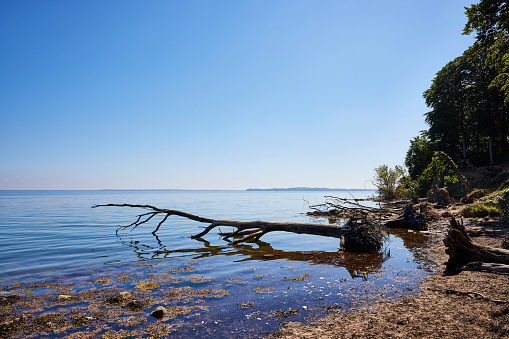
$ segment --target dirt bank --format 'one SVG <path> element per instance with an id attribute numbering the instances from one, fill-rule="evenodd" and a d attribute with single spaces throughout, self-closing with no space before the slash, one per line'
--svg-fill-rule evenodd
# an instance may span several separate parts
<path id="1" fill-rule="evenodd" d="M 279 333 L 272 336 L 276 338 L 509 338 L 509 303 L 497 303 L 492 300 L 509 300 L 509 275 L 483 272 L 467 271 L 456 273 L 446 273 L 444 264 L 448 259 L 443 244 L 438 242 L 430 254 L 433 260 L 441 264 L 441 273 L 428 277 L 422 284 L 420 293 L 395 302 L 387 301 L 376 302 L 371 309 L 349 313 L 333 313 L 313 324 L 305 324 L 290 322 L 285 325 Z M 490 221 L 480 222 L 469 220 L 466 224 L 468 233 L 475 242 L 491 246 L 500 246 L 502 242 L 502 235 L 509 231 L 509 222 Z"/>

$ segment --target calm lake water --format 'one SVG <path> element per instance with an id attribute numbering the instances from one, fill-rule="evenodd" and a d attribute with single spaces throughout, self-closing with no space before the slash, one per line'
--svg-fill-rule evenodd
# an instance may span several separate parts
<path id="1" fill-rule="evenodd" d="M 201 232 L 201 224 L 178 217 L 170 217 L 155 236 L 151 233 L 157 225 L 157 220 L 132 229 L 116 232 L 118 225 L 131 224 L 142 211 L 130 208 L 104 207 L 91 209 L 92 205 L 113 203 L 148 204 L 163 208 L 175 209 L 210 218 L 241 220 L 295 221 L 328 223 L 326 219 L 316 220 L 302 214 L 310 210 L 307 206 L 325 202 L 324 195 L 362 198 L 374 195 L 375 191 L 204 191 L 162 191 L 0 191 L 0 289 L 17 282 L 30 283 L 58 280 L 77 281 L 93 280 L 96 274 L 110 274 L 132 268 L 135 273 L 145 269 L 144 274 L 178 273 L 183 279 L 168 287 L 194 286 L 198 274 L 201 288 L 220 288 L 229 292 L 224 298 L 205 301 L 209 310 L 195 317 L 181 316 L 169 321 L 180 326 L 176 337 L 188 337 L 214 334 L 218 336 L 261 335 L 274 330 L 284 321 L 309 319 L 335 309 L 348 310 L 367 307 L 371 301 L 381 298 L 397 298 L 416 291 L 419 283 L 434 267 L 419 255 L 430 242 L 430 237 L 404 231 L 393 231 L 383 253 L 361 254 L 342 253 L 337 250 L 339 239 L 275 232 L 264 235 L 258 243 L 230 246 L 213 231 L 201 239 L 192 239 L 188 236 Z"/>

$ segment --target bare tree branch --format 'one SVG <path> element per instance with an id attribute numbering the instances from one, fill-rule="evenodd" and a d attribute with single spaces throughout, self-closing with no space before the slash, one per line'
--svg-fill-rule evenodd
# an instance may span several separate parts
<path id="1" fill-rule="evenodd" d="M 136 221 L 126 226 L 120 226 L 117 230 L 133 229 L 151 220 L 155 215 L 164 215 L 163 219 L 159 222 L 156 228 L 152 233 L 155 234 L 170 216 L 178 216 L 202 223 L 210 224 L 201 232 L 190 237 L 195 238 L 199 238 L 205 235 L 215 228 L 221 226 L 230 226 L 237 229 L 233 232 L 220 233 L 225 240 L 235 237 L 242 237 L 242 238 L 231 241 L 231 245 L 243 242 L 256 241 L 262 236 L 269 232 L 276 231 L 283 231 L 301 234 L 309 234 L 341 238 L 350 227 L 341 225 L 312 223 L 284 222 L 251 221 L 247 222 L 231 220 L 223 220 L 207 218 L 176 210 L 158 208 L 150 205 L 120 204 L 106 204 L 102 205 L 94 205 L 93 208 L 102 207 L 124 207 L 139 208 L 148 210 L 150 211 L 139 215 Z"/>

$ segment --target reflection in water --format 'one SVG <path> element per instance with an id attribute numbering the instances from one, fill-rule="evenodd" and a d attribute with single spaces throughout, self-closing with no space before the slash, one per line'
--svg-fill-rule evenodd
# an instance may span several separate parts
<path id="1" fill-rule="evenodd" d="M 216 256 L 242 256 L 244 257 L 236 262 L 255 261 L 262 261 L 281 260 L 307 262 L 311 264 L 322 265 L 330 265 L 345 268 L 352 278 L 360 278 L 367 280 L 370 274 L 379 271 L 382 267 L 383 263 L 391 257 L 389 248 L 379 252 L 363 253 L 352 253 L 340 251 L 335 252 L 315 251 L 286 251 L 275 249 L 267 242 L 259 241 L 250 244 L 224 245 L 220 246 L 216 245 L 211 245 L 210 242 L 202 238 L 196 238 L 200 246 L 193 248 L 171 250 L 167 248 L 157 235 L 153 235 L 158 243 L 156 248 L 141 243 L 135 240 L 126 241 L 122 240 L 121 236 L 117 235 L 122 244 L 132 247 L 137 255 L 141 260 L 166 258 L 174 256 L 176 254 L 188 254 L 193 255 L 193 260 Z"/>
<path id="2" fill-rule="evenodd" d="M 87 284 L 101 285 L 101 298 L 87 300 L 92 305 L 103 304 L 109 292 L 121 290 L 128 291 L 139 300 L 150 295 L 152 305 L 137 317 L 122 314 L 122 322 L 110 316 L 108 329 L 122 331 L 129 325 L 129 330 L 152 331 L 155 320 L 147 315 L 158 305 L 164 305 L 174 317 L 162 320 L 175 332 L 168 333 L 168 337 L 182 338 L 207 337 L 258 337 L 275 331 L 284 321 L 297 321 L 312 320 L 332 312 L 368 309 L 373 302 L 381 299 L 396 300 L 417 290 L 424 271 L 415 269 L 415 262 L 406 268 L 400 266 L 410 262 L 410 257 L 416 258 L 420 251 L 432 244 L 432 237 L 404 230 L 395 230 L 385 251 L 378 253 L 350 253 L 335 251 L 286 251 L 275 249 L 269 243 L 261 242 L 231 246 L 221 243 L 215 246 L 203 239 L 187 242 L 188 248 L 170 250 L 171 242 L 167 245 L 157 236 L 143 238 L 150 246 L 136 240 L 125 241 L 119 236 L 119 241 L 133 250 L 140 260 L 167 258 L 173 264 L 186 255 L 193 258 L 182 266 L 170 269 L 168 273 L 165 266 L 140 264 L 120 266 L 102 275 L 92 272 Z M 215 261 L 244 267 L 235 271 L 219 266 L 217 272 L 208 264 Z M 81 279 L 80 284 L 70 281 L 76 289 L 84 289 L 85 294 L 96 298 L 96 286 L 90 292 Z M 278 267 L 284 262 L 293 262 L 292 267 Z M 131 322 L 134 318 L 144 318 L 138 324 Z M 55 291 L 51 290 L 47 296 L 53 300 Z M 124 312 L 122 307 L 112 306 L 119 312 Z M 261 270 L 255 273 L 256 265 Z M 409 256 L 409 250 L 416 254 Z M 58 305 L 60 311 L 65 306 Z M 352 279 L 346 279 L 348 273 Z"/>
<path id="3" fill-rule="evenodd" d="M 418 231 L 415 231 L 403 229 L 390 229 L 390 234 L 398 238 L 402 239 L 405 248 L 409 250 L 413 255 L 414 261 L 420 264 L 420 268 L 423 268 L 432 271 L 438 269 L 439 265 L 436 263 L 430 260 L 430 256 L 429 251 L 434 245 L 438 239 L 439 235 L 432 235 L 424 234 Z"/>
<path id="4" fill-rule="evenodd" d="M 84 318 L 86 309 L 95 315 L 95 311 L 107 312 L 108 324 L 97 327 L 96 337 L 117 329 L 131 333 L 137 325 L 120 325 L 110 312 L 116 310 L 123 313 L 123 308 L 103 303 L 112 291 L 130 291 L 134 299 L 154 298 L 154 307 L 159 305 L 184 310 L 195 306 L 206 307 L 208 311 L 197 310 L 163 322 L 149 316 L 151 308 L 137 315 L 129 311 L 124 318 L 143 318 L 138 327 L 155 331 L 154 324 L 167 325 L 176 330 L 168 335 L 177 338 L 214 337 L 259 337 L 276 329 L 284 321 L 314 320 L 329 310 L 335 312 L 362 309 L 379 299 L 395 299 L 417 291 L 419 282 L 428 272 L 416 269 L 415 259 L 426 242 L 425 237 L 416 233 L 394 231 L 384 253 L 360 254 L 337 252 L 334 243 L 329 246 L 314 245 L 315 239 L 292 243 L 275 236 L 268 243 L 262 242 L 232 246 L 211 236 L 196 241 L 181 236 L 181 229 L 168 231 L 159 238 L 141 230 L 112 238 L 110 226 L 123 223 L 125 216 L 121 211 L 96 210 L 91 214 L 89 206 L 100 203 L 136 201 L 202 211 L 212 215 L 228 214 L 233 207 L 244 218 L 251 220 L 253 215 L 269 219 L 283 215 L 293 215 L 302 212 L 302 193 L 212 192 L 121 192 L 49 193 L 29 193 L 35 197 L 20 200 L 7 197 L 1 201 L 8 206 L 2 220 L 12 227 L 6 233 L 11 247 L 1 249 L 15 254 L 0 261 L 0 267 L 9 269 L 2 281 L 20 281 L 22 291 L 34 280 L 46 279 L 43 284 L 55 283 L 59 285 L 49 285 L 44 310 L 33 304 L 43 316 L 67 308 L 74 313 L 79 307 L 79 319 Z M 174 299 L 167 296 L 173 291 L 190 291 L 225 290 L 229 293 L 221 298 Z M 67 294 L 84 293 L 90 301 L 54 306 L 55 292 Z M 156 281 L 160 287 L 153 289 L 139 289 L 141 281 Z M 73 327 L 53 334 L 62 337 L 86 328 Z M 31 231 L 22 237 L 18 231 L 27 225 Z M 26 218 L 27 205 L 35 213 L 33 218 Z M 51 269 L 47 275 L 35 272 L 47 266 Z M 322 199 L 323 193 L 315 193 L 313 200 Z M 71 260 L 77 269 L 65 268 Z M 187 222 L 181 222 L 178 227 L 187 227 Z M 319 251 L 303 252 L 303 250 L 323 249 Z M 41 255 L 33 256 L 34 249 Z M 19 248 L 32 249 L 21 252 Z M 54 217 L 62 213 L 62 219 Z"/>

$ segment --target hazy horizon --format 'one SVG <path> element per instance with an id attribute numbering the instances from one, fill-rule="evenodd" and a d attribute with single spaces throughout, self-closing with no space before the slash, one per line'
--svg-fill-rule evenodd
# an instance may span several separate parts
<path id="1" fill-rule="evenodd" d="M 353 190 L 351 191 L 368 190 L 376 190 L 376 188 L 345 188 L 305 187 L 294 187 L 282 188 L 276 187 L 274 188 L 258 188 L 236 189 L 190 189 L 182 188 L 176 189 L 170 188 L 148 189 L 140 189 L 120 188 L 110 189 L 106 188 L 102 189 L 0 189 L 0 191 L 346 191 Z"/>

